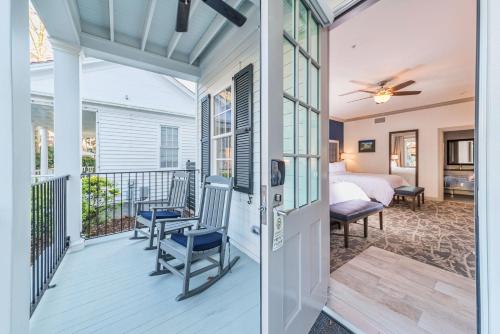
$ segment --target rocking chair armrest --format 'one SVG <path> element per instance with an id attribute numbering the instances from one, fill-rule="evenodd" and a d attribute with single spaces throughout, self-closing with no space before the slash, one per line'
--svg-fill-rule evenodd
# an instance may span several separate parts
<path id="1" fill-rule="evenodd" d="M 179 222 L 194 221 L 198 221 L 199 219 L 199 217 L 179 217 L 177 218 L 169 218 L 157 219 L 156 222 L 157 223 L 165 225 L 166 223 L 173 222 Z"/>
<path id="2" fill-rule="evenodd" d="M 175 230 L 180 229 L 191 228 L 196 226 L 198 222 L 198 218 L 196 217 L 192 217 L 190 218 L 172 218 L 157 220 L 156 223 L 158 223 L 159 240 L 160 240 L 164 239 L 165 235 L 165 233 L 166 225 L 170 223 L 180 223 L 180 224 L 173 226 L 169 226 L 172 227 L 168 230 Z"/>
<path id="3" fill-rule="evenodd" d="M 135 201 L 135 204 L 156 204 L 169 203 L 169 200 L 138 200 L 140 201 Z"/>
<path id="4" fill-rule="evenodd" d="M 222 227 L 214 228 L 200 229 L 187 231 L 184 233 L 188 238 L 212 233 L 215 232 L 217 232 L 224 229 L 226 227 L 220 226 Z"/>
<path id="5" fill-rule="evenodd" d="M 153 206 L 155 207 L 151 207 L 150 210 L 153 211 L 165 210 L 166 211 L 178 209 L 182 209 L 185 207 L 167 206 Z"/>

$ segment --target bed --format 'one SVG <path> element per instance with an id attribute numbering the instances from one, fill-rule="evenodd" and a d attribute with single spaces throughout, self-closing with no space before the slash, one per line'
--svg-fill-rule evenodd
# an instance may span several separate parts
<path id="1" fill-rule="evenodd" d="M 398 175 L 402 177 L 404 179 L 410 184 L 414 184 L 415 182 L 415 167 L 407 167 L 391 166 L 391 170 L 392 174 L 390 175 Z"/>
<path id="2" fill-rule="evenodd" d="M 394 193 L 394 189 L 403 186 L 410 185 L 403 177 L 397 175 L 366 173 L 353 173 L 345 171 L 345 163 L 340 162 L 330 164 L 330 168 L 329 183 L 347 182 L 354 183 L 362 189 L 368 197 L 376 200 L 386 206 L 390 204 L 393 198 Z"/>

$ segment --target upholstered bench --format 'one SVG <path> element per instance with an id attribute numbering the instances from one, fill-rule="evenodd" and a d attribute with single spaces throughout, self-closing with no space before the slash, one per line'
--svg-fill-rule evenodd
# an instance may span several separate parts
<path id="1" fill-rule="evenodd" d="M 368 216 L 379 213 L 379 217 L 380 229 L 383 229 L 383 206 L 381 203 L 361 200 L 350 200 L 343 202 L 330 205 L 330 221 L 344 224 L 344 244 L 346 248 L 348 248 L 349 224 L 362 219 L 364 220 L 364 237 L 366 238 L 368 234 Z"/>
<path id="2" fill-rule="evenodd" d="M 424 194 L 425 190 L 423 187 L 413 186 L 401 186 L 403 187 L 399 187 L 394 190 L 395 192 L 394 196 L 396 200 L 396 203 L 399 203 L 401 197 L 402 198 L 404 202 L 407 196 L 408 197 L 412 199 L 411 203 L 412 207 L 412 210 L 415 211 L 416 200 L 418 202 L 418 206 L 420 209 L 421 203 L 424 204 Z"/>

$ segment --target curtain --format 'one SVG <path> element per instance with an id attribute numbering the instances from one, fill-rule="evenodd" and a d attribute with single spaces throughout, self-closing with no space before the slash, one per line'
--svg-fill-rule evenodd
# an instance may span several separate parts
<path id="1" fill-rule="evenodd" d="M 403 157 L 404 149 L 403 147 L 404 143 L 403 136 L 398 135 L 394 137 L 393 149 L 392 150 L 391 154 L 398 157 L 396 161 L 397 166 L 403 167 L 404 161 Z M 392 155 L 391 158 L 392 160 Z"/>

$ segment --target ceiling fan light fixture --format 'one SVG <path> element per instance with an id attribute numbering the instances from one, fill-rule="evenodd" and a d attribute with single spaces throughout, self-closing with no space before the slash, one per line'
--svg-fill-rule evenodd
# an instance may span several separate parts
<path id="1" fill-rule="evenodd" d="M 374 101 L 378 104 L 382 104 L 388 102 L 390 99 L 392 95 L 393 94 L 389 91 L 385 90 L 382 90 L 373 96 Z"/>

